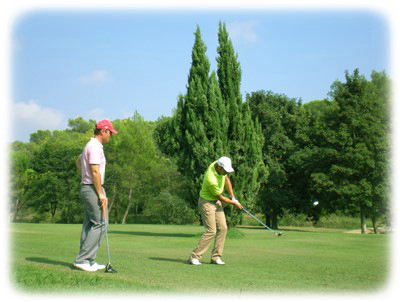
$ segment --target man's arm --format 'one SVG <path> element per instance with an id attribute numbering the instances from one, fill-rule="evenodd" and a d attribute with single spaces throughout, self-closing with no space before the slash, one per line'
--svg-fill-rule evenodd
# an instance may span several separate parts
<path id="1" fill-rule="evenodd" d="M 226 176 L 225 179 L 225 187 L 227 190 L 232 200 L 235 196 L 233 190 L 232 185 L 228 176 Z"/>
<path id="2" fill-rule="evenodd" d="M 239 203 L 227 198 L 221 194 L 217 195 L 218 199 L 219 200 L 226 203 L 231 204 L 235 206 L 239 209 L 241 210 L 244 207 Z M 225 178 L 225 185 L 232 199 L 234 198 L 234 195 L 232 185 L 227 175 Z"/>
<path id="3" fill-rule="evenodd" d="M 104 194 L 103 195 L 103 190 L 101 182 L 100 167 L 100 165 L 91 164 L 90 167 L 92 175 L 93 183 L 93 184 L 98 195 L 100 200 L 101 205 L 107 204 L 108 200 Z"/>

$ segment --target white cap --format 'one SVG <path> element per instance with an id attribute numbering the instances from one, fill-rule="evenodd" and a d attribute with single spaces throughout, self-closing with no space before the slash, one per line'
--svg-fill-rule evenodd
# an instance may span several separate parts
<path id="1" fill-rule="evenodd" d="M 226 172 L 232 172 L 235 170 L 232 168 L 231 159 L 227 157 L 221 157 L 217 162 L 219 166 L 223 168 Z"/>

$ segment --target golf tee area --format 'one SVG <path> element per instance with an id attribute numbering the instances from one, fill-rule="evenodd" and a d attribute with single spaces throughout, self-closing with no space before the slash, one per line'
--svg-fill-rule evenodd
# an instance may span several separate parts
<path id="1" fill-rule="evenodd" d="M 322 229 L 310 228 L 304 229 L 282 228 L 284 236 L 278 237 L 260 227 L 242 227 L 229 229 L 222 258 L 226 265 L 218 265 L 210 264 L 210 250 L 201 258 L 202 265 L 198 266 L 188 265 L 188 258 L 191 251 L 198 241 L 203 231 L 203 227 L 196 225 L 152 225 L 148 224 L 110 225 L 108 234 L 112 265 L 119 273 L 110 275 L 101 270 L 94 272 L 86 272 L 75 269 L 72 264 L 79 249 L 79 237 L 82 225 L 76 224 L 10 224 L 10 276 L 12 285 L 16 291 L 29 294 L 42 293 L 99 293 L 114 292 L 131 294 L 140 293 L 174 293 L 195 294 L 208 293 L 235 294 L 258 293 L 322 293 L 326 294 L 375 293 L 384 290 L 390 279 L 390 234 L 353 234 L 337 229 Z M 97 255 L 97 263 L 107 264 L 107 249 L 103 241 Z"/>

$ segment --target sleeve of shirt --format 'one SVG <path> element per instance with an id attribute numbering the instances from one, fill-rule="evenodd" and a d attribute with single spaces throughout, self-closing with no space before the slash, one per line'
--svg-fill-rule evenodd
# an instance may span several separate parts
<path id="1" fill-rule="evenodd" d="M 102 152 L 101 148 L 96 148 L 96 146 L 92 146 L 88 151 L 88 158 L 89 164 L 93 164 L 100 165 L 101 161 Z"/>

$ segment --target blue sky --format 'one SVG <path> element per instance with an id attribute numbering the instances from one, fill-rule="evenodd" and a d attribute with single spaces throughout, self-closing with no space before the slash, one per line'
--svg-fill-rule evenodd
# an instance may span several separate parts
<path id="1" fill-rule="evenodd" d="M 58 9 L 29 11 L 16 19 L 11 30 L 12 58 L 11 68 L 12 126 L 13 132 L 9 140 L 29 141 L 29 134 L 40 129 L 59 130 L 67 128 L 68 119 L 80 116 L 86 119 L 121 119 L 130 116 L 137 110 L 146 120 L 157 120 L 161 115 L 170 116 L 177 103 L 177 95 L 185 93 L 196 26 L 199 25 L 212 70 L 216 70 L 218 22 L 225 22 L 242 69 L 242 94 L 264 89 L 307 101 L 326 98 L 333 80 L 344 80 L 344 70 L 352 71 L 357 67 L 368 79 L 372 70 L 385 71 L 390 75 L 390 24 L 383 16 L 371 10 L 258 10 L 232 11 L 212 10 L 194 11 L 132 10 L 84 11 Z"/>

